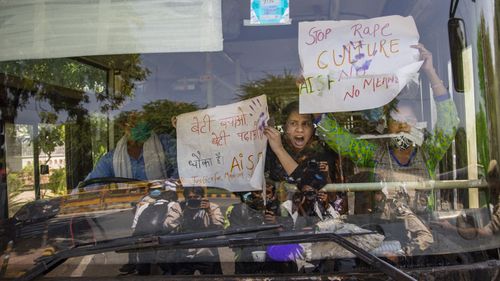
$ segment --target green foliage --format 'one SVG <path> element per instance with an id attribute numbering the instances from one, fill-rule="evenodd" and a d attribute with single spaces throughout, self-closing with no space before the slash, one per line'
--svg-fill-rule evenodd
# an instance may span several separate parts
<path id="1" fill-rule="evenodd" d="M 194 103 L 175 102 L 167 100 L 157 100 L 144 105 L 143 108 L 144 119 L 147 123 L 151 125 L 154 131 L 158 134 L 167 133 L 174 137 L 176 133 L 171 121 L 172 117 L 174 117 L 184 113 L 195 111 L 199 109 Z"/>
<path id="2" fill-rule="evenodd" d="M 140 116 L 141 120 L 146 121 L 152 128 L 155 133 L 160 134 L 168 133 L 175 138 L 176 132 L 171 121 L 173 116 L 174 117 L 184 113 L 195 111 L 199 109 L 195 104 L 191 103 L 177 102 L 166 100 L 158 100 L 145 104 L 142 112 L 134 111 L 121 112 L 115 120 L 115 135 L 121 137 L 124 133 L 124 128 L 129 121 L 130 123 L 130 116 Z"/>
<path id="3" fill-rule="evenodd" d="M 22 172 L 18 173 L 12 172 L 7 175 L 8 197 L 10 198 L 8 199 L 9 205 L 9 214 L 13 214 L 26 202 L 19 202 L 16 198 L 23 190 L 24 185 L 22 177 Z"/>
<path id="4" fill-rule="evenodd" d="M 84 104 L 90 103 L 90 95 L 94 96 L 100 103 L 100 108 L 102 112 L 119 109 L 125 100 L 133 96 L 135 83 L 146 79 L 150 71 L 142 66 L 140 55 L 136 54 L 105 56 L 90 59 L 97 61 L 105 67 L 116 70 L 118 83 L 113 90 L 107 88 L 107 71 L 73 59 L 64 58 L 60 59 L 24 60 L 5 62 L 0 62 L 0 73 L 5 75 L 5 83 L 13 85 L 17 90 L 12 91 L 13 95 L 9 96 L 5 101 L 9 108 L 15 109 L 9 115 L 17 115 L 16 110 L 23 109 L 31 98 L 41 101 L 46 101 L 53 107 L 53 111 L 57 113 L 61 110 L 66 110 L 70 118 L 87 113 Z"/>
<path id="5" fill-rule="evenodd" d="M 477 46 L 478 54 L 477 58 L 478 70 L 479 92 L 479 96 L 478 100 L 479 106 L 479 111 L 476 115 L 476 135 L 478 154 L 478 161 L 482 164 L 484 171 L 481 171 L 485 174 L 490 162 L 489 139 L 490 131 L 489 133 L 488 128 L 486 105 L 486 86 L 485 67 L 483 59 L 485 55 L 483 52 L 484 47 L 483 42 L 480 37 L 483 35 L 479 31 L 478 35 Z M 485 23 L 481 22 L 481 26 Z M 486 52 L 490 49 L 486 48 Z M 492 121 L 496 119 L 490 120 Z"/>
<path id="6" fill-rule="evenodd" d="M 33 177 L 34 173 L 34 169 L 33 165 L 26 165 L 26 166 L 22 168 L 21 173 L 23 177 Z"/>
<path id="7" fill-rule="evenodd" d="M 103 155 L 107 153 L 107 150 L 105 146 L 101 145 L 100 145 L 96 148 L 92 147 L 93 151 L 93 164 L 94 168 L 95 166 L 99 160 Z"/>
<path id="8" fill-rule="evenodd" d="M 119 76 L 120 85 L 116 85 L 117 88 L 114 93 L 96 93 L 96 97 L 99 102 L 101 102 L 101 111 L 106 112 L 119 109 L 125 100 L 133 96 L 136 82 L 145 80 L 150 73 L 149 69 L 143 67 L 140 55 L 138 54 L 131 54 L 127 55 L 106 56 L 106 64 L 112 69 L 120 69 Z"/>
<path id="9" fill-rule="evenodd" d="M 66 191 L 66 175 L 65 168 L 62 168 L 58 169 L 54 169 L 51 174 L 49 178 L 49 182 L 47 186 L 48 188 L 58 195 L 64 195 Z"/>
<path id="10" fill-rule="evenodd" d="M 274 120 L 276 125 L 282 125 L 286 122 L 285 117 L 281 112 L 289 103 L 297 100 L 299 90 L 297 84 L 297 78 L 289 72 L 285 70 L 283 75 L 267 74 L 264 78 L 241 85 L 241 92 L 238 96 L 238 100 L 244 100 L 265 94 L 267 98 L 269 113 Z M 357 129 L 352 131 L 354 133 L 373 133 L 380 120 L 375 120 L 369 122 L 361 117 L 362 112 L 344 112 L 340 113 L 334 113 L 334 116 L 341 125 L 351 124 Z M 396 107 L 398 101 L 395 100 L 382 108 L 384 115 Z"/>
<path id="11" fill-rule="evenodd" d="M 51 158 L 51 154 L 55 151 L 56 147 L 64 145 L 64 136 L 65 134 L 64 125 L 41 125 L 40 128 L 38 138 L 38 144 L 42 153 L 43 151 L 48 157 L 45 163 L 46 165 Z"/>
<path id="12" fill-rule="evenodd" d="M 480 106 L 480 111 L 476 115 L 476 135 L 477 145 L 478 157 L 478 161 L 486 170 L 489 165 L 490 160 L 489 143 L 489 134 L 488 130 L 485 110 L 483 106 Z"/>
<path id="13" fill-rule="evenodd" d="M 298 99 L 298 88 L 296 84 L 297 77 L 296 77 L 289 72 L 285 70 L 283 75 L 266 74 L 264 78 L 241 85 L 241 92 L 238 96 L 238 100 L 244 100 L 265 94 L 267 96 L 267 100 L 269 113 L 277 125 L 286 123 L 281 113 L 282 109 L 289 103 Z"/>
<path id="14" fill-rule="evenodd" d="M 92 132 L 92 139 L 91 137 L 92 145 L 92 157 L 93 165 L 95 166 L 99 159 L 107 152 L 108 134 L 109 127 L 108 124 L 108 120 L 106 116 L 99 114 L 91 115 L 90 120 L 90 125 Z"/>
<path id="15" fill-rule="evenodd" d="M 23 186 L 23 181 L 20 176 L 19 173 L 12 172 L 7 175 L 7 183 L 9 195 L 10 196 L 19 194 L 19 193 Z"/>

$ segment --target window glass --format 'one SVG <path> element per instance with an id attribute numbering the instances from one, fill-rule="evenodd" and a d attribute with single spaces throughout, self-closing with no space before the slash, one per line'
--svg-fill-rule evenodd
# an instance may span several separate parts
<path id="1" fill-rule="evenodd" d="M 52 1 L 25 1 L 21 2 L 11 1 L 3 3 L 0 17 L 6 19 L 0 28 L 2 49 L 4 50 L 0 56 L 0 60 L 53 58 L 88 55 L 164 52 L 217 51 L 222 49 L 221 0 L 209 1 L 198 0 L 170 1 L 166 0 L 145 2 L 136 0 L 118 1 L 91 1 L 85 0 L 71 3 Z"/>
<path id="2" fill-rule="evenodd" d="M 151 5 L 134 1 L 83 1 L 77 5 L 87 8 L 98 5 L 104 14 L 130 9 L 123 17 L 136 23 L 153 15 L 147 25 L 155 22 L 168 31 L 187 28 L 177 39 L 149 30 L 128 41 L 140 47 L 124 50 L 112 44 L 103 52 L 87 52 L 68 38 L 55 56 L 45 53 L 26 59 L 7 52 L 0 63 L 1 120 L 7 192 L 5 230 L 0 249 L 11 256 L 6 276 L 13 277 L 37 264 L 30 262 L 50 248 L 55 254 L 77 248 L 80 252 L 52 271 L 49 276 L 65 278 L 72 276 L 99 277 L 126 274 L 152 275 L 217 274 L 281 274 L 363 272 L 371 262 L 346 248 L 344 240 L 400 269 L 462 264 L 497 259 L 499 242 L 497 141 L 496 98 L 492 93 L 494 52 L 483 38 L 490 38 L 484 26 L 499 19 L 478 17 L 474 11 L 492 11 L 484 1 L 461 3 L 454 14 L 465 28 L 453 27 L 460 42 L 453 41 L 447 32 L 450 7 L 445 1 L 424 2 L 400 1 L 291 1 L 289 9 L 290 22 L 257 25 L 248 22 L 256 1 L 155 1 Z M 30 5 L 37 14 L 48 11 L 46 5 Z M 101 31 L 104 23 L 95 21 L 92 26 Z M 123 23 L 111 22 L 120 32 Z M 85 35 L 99 37 L 99 32 L 90 31 Z M 171 6 L 178 12 L 168 17 Z M 276 1 L 259 1 L 271 5 Z"/>

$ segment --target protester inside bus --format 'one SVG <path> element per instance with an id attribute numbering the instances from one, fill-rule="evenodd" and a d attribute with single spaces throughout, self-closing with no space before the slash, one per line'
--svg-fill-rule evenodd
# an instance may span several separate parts
<path id="1" fill-rule="evenodd" d="M 218 205 L 209 201 L 206 197 L 204 188 L 198 186 L 194 187 L 185 187 L 183 192 L 185 200 L 180 204 L 182 209 L 182 220 L 180 226 L 180 232 L 198 232 L 210 230 L 222 229 L 224 224 L 224 218 Z M 222 274 L 222 271 L 217 248 L 202 248 L 198 249 L 177 250 L 177 255 L 176 264 L 172 265 L 174 274 L 185 275 L 192 275 L 197 271 L 201 274 Z"/>
<path id="2" fill-rule="evenodd" d="M 134 236 L 138 236 L 152 234 L 164 234 L 175 231 L 180 226 L 182 211 L 180 205 L 177 200 L 176 186 L 167 181 L 161 188 L 154 188 L 150 190 L 149 194 L 142 199 L 137 205 L 132 227 Z M 131 253 L 129 256 L 129 263 L 123 266 L 120 271 L 126 273 L 132 273 L 135 269 L 139 275 L 150 275 L 152 264 L 159 264 L 165 274 L 171 274 L 171 269 L 167 262 L 173 259 L 172 255 L 168 252 L 154 250 L 156 251 L 144 251 L 137 253 Z"/>
<path id="3" fill-rule="evenodd" d="M 327 182 L 323 175 L 319 166 L 316 162 L 309 162 L 309 164 L 302 172 L 297 185 L 298 191 L 293 194 L 292 199 L 285 201 L 281 206 L 281 214 L 286 220 L 282 221 L 285 227 L 298 230 L 313 227 L 317 222 L 338 217 L 339 214 L 328 201 L 327 193 L 323 190 L 321 190 Z"/>
<path id="4" fill-rule="evenodd" d="M 344 155 L 352 159 L 358 167 L 367 168 L 374 168 L 384 181 L 417 181 L 435 178 L 438 163 L 447 151 L 454 138 L 459 121 L 455 105 L 451 99 L 450 95 L 434 69 L 432 59 L 432 55 L 422 44 L 411 46 L 419 50 L 421 58 L 424 62 L 421 68 L 430 82 L 437 108 L 437 122 L 433 131 L 422 141 L 421 146 L 417 145 L 418 138 L 423 138 L 424 133 L 416 127 L 417 118 L 414 109 L 416 101 L 406 102 L 401 98 L 405 94 L 400 94 L 396 107 L 389 110 L 387 118 L 388 133 L 392 134 L 407 133 L 411 136 L 417 136 L 411 139 L 402 135 L 394 137 L 387 142 L 380 144 L 356 138 L 338 124 L 331 114 L 323 114 L 318 124 L 317 135 L 339 154 Z M 432 196 L 428 197 L 417 192 L 413 199 L 413 209 L 418 212 L 424 212 L 428 207 L 433 208 L 435 204 Z"/>
<path id="5" fill-rule="evenodd" d="M 446 152 L 453 140 L 458 124 L 456 108 L 448 92 L 433 66 L 432 55 L 423 45 L 419 44 L 411 46 L 419 50 L 421 58 L 424 61 L 421 68 L 430 81 L 437 107 L 437 122 L 433 132 L 427 136 L 420 146 L 416 145 L 415 141 L 403 136 L 394 137 L 382 145 L 364 140 L 358 139 L 340 126 L 330 114 L 323 114 L 317 129 L 317 133 L 329 146 L 340 154 L 348 156 L 360 167 L 374 168 L 381 181 L 395 182 L 416 181 L 435 178 L 437 165 Z M 422 135 L 415 126 L 417 120 L 413 109 L 414 105 L 401 101 L 388 115 L 388 132 L 394 134 L 405 132 L 414 135 Z M 424 237 L 420 237 L 418 246 L 410 249 L 424 251 L 434 242 L 427 227 L 420 229 L 422 225 L 418 223 L 416 228 L 409 227 L 409 232 L 424 233 Z M 428 197 L 417 192 L 413 199 L 414 210 L 422 214 L 428 206 L 432 208 L 434 204 L 432 196 Z M 409 208 L 403 208 L 401 215 L 414 216 Z M 386 197 L 391 199 L 397 195 L 387 193 Z M 398 203 L 405 204 L 399 197 Z M 406 194 L 406 189 L 401 191 Z"/>
<path id="6" fill-rule="evenodd" d="M 225 229 L 251 226 L 255 226 L 265 224 L 276 224 L 280 215 L 279 203 L 275 193 L 275 183 L 267 179 L 265 195 L 266 199 L 264 202 L 262 191 L 256 191 L 240 193 L 241 202 L 232 205 L 227 209 L 225 219 Z M 253 262 L 253 257 L 252 252 L 257 251 L 265 251 L 266 247 L 254 247 L 234 248 L 235 256 L 235 274 L 248 274 L 258 272 L 268 272 L 270 271 L 267 265 L 260 262 Z"/>
<path id="7" fill-rule="evenodd" d="M 171 177 L 177 177 L 176 152 L 175 140 L 166 134 L 157 135 L 145 119 L 143 114 L 135 111 L 130 113 L 122 127 L 124 135 L 118 142 L 115 149 L 102 156 L 94 168 L 84 180 L 106 177 L 120 177 L 143 180 L 165 179 Z M 89 186 L 87 189 L 95 188 L 95 186 Z"/>
<path id="8" fill-rule="evenodd" d="M 337 163 L 338 155 L 314 137 L 313 114 L 299 114 L 299 103 L 295 101 L 288 104 L 283 111 L 283 115 L 287 117 L 284 126 L 284 135 L 282 136 L 279 131 L 271 126 L 266 127 L 264 131 L 269 141 L 269 148 L 266 157 L 266 171 L 269 175 L 270 179 L 276 181 L 286 181 L 294 183 L 301 177 L 305 167 L 312 161 L 318 164 L 320 172 L 326 183 L 340 182 Z M 337 205 L 347 209 L 345 202 L 337 202 Z M 343 200 L 346 196 L 339 196 Z"/>

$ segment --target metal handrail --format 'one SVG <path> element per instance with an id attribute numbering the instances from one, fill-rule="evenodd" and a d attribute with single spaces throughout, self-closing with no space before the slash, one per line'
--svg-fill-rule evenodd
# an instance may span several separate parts
<path id="1" fill-rule="evenodd" d="M 386 188 L 389 190 L 395 190 L 404 187 L 408 189 L 425 190 L 455 189 L 482 188 L 488 188 L 488 182 L 483 179 L 477 179 L 475 180 L 446 180 L 438 181 L 434 180 L 422 181 L 394 182 L 386 182 L 382 181 L 378 182 L 360 183 L 334 183 L 325 185 L 324 189 L 329 192 L 344 192 L 367 191 L 377 191 Z"/>

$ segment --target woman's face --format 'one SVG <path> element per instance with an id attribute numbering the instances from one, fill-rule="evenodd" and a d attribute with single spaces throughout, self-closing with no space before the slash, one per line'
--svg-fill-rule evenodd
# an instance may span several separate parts
<path id="1" fill-rule="evenodd" d="M 412 108 L 408 106 L 400 106 L 397 111 L 391 113 L 391 115 L 388 121 L 388 129 L 389 133 L 393 133 L 410 132 L 412 126 L 415 126 L 417 122 L 417 119 Z"/>
<path id="2" fill-rule="evenodd" d="M 307 114 L 300 114 L 294 110 L 288 117 L 286 124 L 286 132 L 285 130 L 287 140 L 296 151 L 299 151 L 305 148 L 311 139 L 313 134 L 313 127 L 311 115 Z"/>

